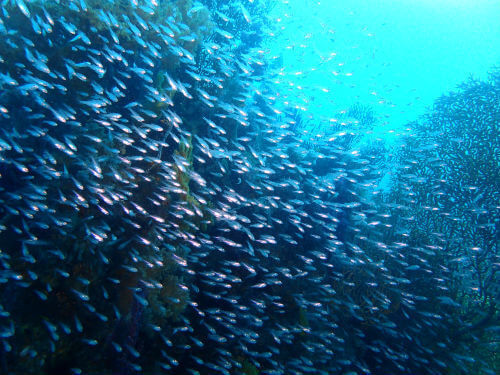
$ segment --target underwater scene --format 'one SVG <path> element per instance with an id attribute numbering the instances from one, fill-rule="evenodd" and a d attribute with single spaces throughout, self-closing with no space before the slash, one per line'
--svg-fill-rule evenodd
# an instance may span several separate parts
<path id="1" fill-rule="evenodd" d="M 494 0 L 47 0 L 0 0 L 0 375 L 122 375 L 145 374 L 206 375 L 495 375 L 500 373 L 500 4 Z"/>

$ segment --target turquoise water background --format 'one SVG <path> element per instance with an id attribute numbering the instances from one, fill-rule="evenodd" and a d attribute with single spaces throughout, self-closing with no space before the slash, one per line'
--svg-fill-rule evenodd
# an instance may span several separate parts
<path id="1" fill-rule="evenodd" d="M 268 41 L 270 54 L 281 64 L 280 90 L 291 98 L 300 97 L 303 107 L 314 120 L 312 124 L 326 126 L 337 114 L 357 102 L 372 105 L 383 126 L 380 130 L 385 135 L 391 134 L 406 123 L 415 119 L 431 106 L 435 99 L 453 89 L 469 77 L 484 79 L 491 67 L 500 63 L 500 0 L 414 0 L 288 1 L 284 0 L 274 8 L 274 19 L 281 27 L 279 33 Z"/>

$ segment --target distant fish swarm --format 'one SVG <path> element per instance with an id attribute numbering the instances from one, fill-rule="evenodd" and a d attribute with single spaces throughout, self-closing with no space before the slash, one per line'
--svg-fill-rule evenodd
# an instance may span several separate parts
<path id="1" fill-rule="evenodd" d="M 296 130 L 299 121 L 293 105 L 284 105 L 269 79 L 269 62 L 258 38 L 268 26 L 262 1 L 72 0 L 43 1 L 3 0 L 0 17 L 0 374 L 444 374 L 453 356 L 453 335 L 447 332 L 447 318 L 456 306 L 431 264 L 436 249 L 415 246 L 403 230 L 394 235 L 391 212 L 405 213 L 403 206 L 377 207 L 378 156 L 350 150 L 337 136 L 314 143 L 304 141 Z M 438 297 L 431 301 L 418 294 L 423 290 Z"/>

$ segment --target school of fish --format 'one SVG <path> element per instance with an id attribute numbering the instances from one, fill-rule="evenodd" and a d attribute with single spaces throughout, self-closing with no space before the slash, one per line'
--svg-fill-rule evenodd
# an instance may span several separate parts
<path id="1" fill-rule="evenodd" d="M 446 287 L 448 271 L 432 265 L 440 246 L 420 246 L 404 227 L 394 227 L 394 219 L 406 216 L 406 207 L 396 203 L 379 205 L 382 155 L 350 148 L 357 134 L 346 124 L 327 137 L 305 141 L 300 128 L 300 107 L 273 87 L 272 57 L 259 46 L 264 34 L 273 32 L 263 1 L 117 0 L 2 0 L 0 18 L 0 372 L 6 374 L 366 374 L 445 374 L 450 366 L 462 367 L 471 360 L 455 345 L 452 316 L 459 307 Z"/>

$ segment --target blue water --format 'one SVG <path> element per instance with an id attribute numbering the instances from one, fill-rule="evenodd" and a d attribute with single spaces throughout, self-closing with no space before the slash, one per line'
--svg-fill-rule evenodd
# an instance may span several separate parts
<path id="1" fill-rule="evenodd" d="M 341 112 L 358 100 L 371 105 L 384 120 L 384 131 L 394 130 L 413 120 L 429 108 L 437 97 L 454 89 L 470 76 L 482 79 L 486 78 L 488 72 L 500 59 L 500 4 L 493 0 L 470 1 L 464 0 L 428 1 L 424 0 L 398 1 L 385 0 L 379 1 L 355 0 L 350 2 L 334 1 L 285 1 L 275 7 L 272 16 L 279 26 L 279 32 L 268 41 L 271 55 L 282 56 L 285 77 L 303 87 L 300 93 L 295 90 L 293 95 L 306 97 L 309 115 L 323 119 L 332 117 L 332 107 Z M 304 76 L 294 76 L 298 72 L 302 72 Z"/>
<path id="2" fill-rule="evenodd" d="M 492 375 L 500 373 L 500 136 L 500 2 L 485 0 L 331 1 L 246 0 L 2 0 L 0 9 L 0 374 L 58 374 L 295 375 Z"/>

